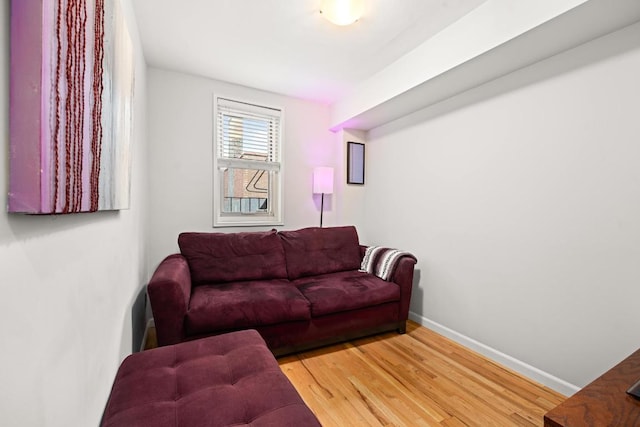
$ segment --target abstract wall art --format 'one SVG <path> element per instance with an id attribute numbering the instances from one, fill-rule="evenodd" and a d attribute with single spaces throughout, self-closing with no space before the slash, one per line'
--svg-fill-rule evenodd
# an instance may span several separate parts
<path id="1" fill-rule="evenodd" d="M 134 65 L 131 41 L 119 0 L 11 0 L 10 128 L 10 169 L 8 211 L 35 214 L 57 214 L 125 209 L 129 208 L 130 178 L 130 154 L 134 84 Z"/>

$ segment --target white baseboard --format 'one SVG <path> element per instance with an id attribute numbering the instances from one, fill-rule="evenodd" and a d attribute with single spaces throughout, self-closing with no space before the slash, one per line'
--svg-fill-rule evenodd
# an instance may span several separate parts
<path id="1" fill-rule="evenodd" d="M 139 351 L 144 351 L 148 335 L 148 332 L 151 327 L 155 327 L 154 319 L 152 318 L 148 320 L 146 325 L 145 328 L 142 340 Z"/>
<path id="2" fill-rule="evenodd" d="M 528 364 L 512 357 L 438 323 L 410 311 L 409 318 L 414 321 L 484 356 L 527 377 L 556 391 L 566 396 L 571 396 L 581 388 L 576 386 Z"/>

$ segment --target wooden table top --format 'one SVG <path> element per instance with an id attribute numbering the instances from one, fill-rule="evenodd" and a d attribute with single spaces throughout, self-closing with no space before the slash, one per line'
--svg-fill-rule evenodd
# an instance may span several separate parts
<path id="1" fill-rule="evenodd" d="M 544 418 L 544 427 L 591 426 L 640 426 L 640 400 L 634 398 L 626 393 L 627 389 L 640 380 L 640 348 L 627 358 L 546 414 Z"/>

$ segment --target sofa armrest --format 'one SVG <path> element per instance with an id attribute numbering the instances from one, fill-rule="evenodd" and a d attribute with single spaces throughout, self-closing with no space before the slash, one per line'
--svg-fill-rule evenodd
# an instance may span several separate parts
<path id="1" fill-rule="evenodd" d="M 185 336 L 184 327 L 184 320 L 188 309 L 191 292 L 191 279 L 189 267 L 185 258 L 180 254 L 173 254 L 165 258 L 156 269 L 148 285 L 147 289 L 155 323 L 158 345 L 163 346 L 178 343 L 184 340 Z"/>
<path id="2" fill-rule="evenodd" d="M 399 321 L 403 322 L 408 319 L 408 315 L 412 293 L 413 278 L 414 272 L 414 268 L 417 262 L 413 256 L 406 255 L 399 258 L 392 275 L 389 281 L 396 283 L 400 288 L 400 306 Z M 368 246 L 360 245 L 361 257 L 364 257 Z M 403 330 L 399 332 L 405 332 Z"/>
<path id="3" fill-rule="evenodd" d="M 408 256 L 403 256 L 398 261 L 391 280 L 400 287 L 400 314 L 399 321 L 407 321 L 412 291 L 414 269 L 416 262 L 415 258 Z"/>

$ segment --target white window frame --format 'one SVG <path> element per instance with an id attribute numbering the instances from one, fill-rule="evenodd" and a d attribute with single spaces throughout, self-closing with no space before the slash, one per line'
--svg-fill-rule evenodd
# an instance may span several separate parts
<path id="1" fill-rule="evenodd" d="M 260 105 L 258 103 L 222 95 L 214 95 L 213 104 L 213 172 L 212 176 L 213 200 L 213 227 L 271 226 L 276 225 L 284 225 L 284 199 L 283 195 L 284 173 L 283 155 L 284 149 L 284 139 L 283 135 L 284 123 L 284 109 L 280 107 Z M 221 98 L 225 102 L 229 101 L 240 105 L 244 104 L 248 111 L 258 112 L 262 109 L 274 112 L 279 112 L 279 119 L 277 157 L 274 162 L 260 162 L 248 160 L 231 160 L 224 159 L 220 162 L 219 153 L 219 116 L 219 102 Z M 237 163 L 238 167 L 270 170 L 275 172 L 269 185 L 270 192 L 268 198 L 271 212 L 247 213 L 223 213 L 223 190 L 222 170 L 230 163 Z"/>

